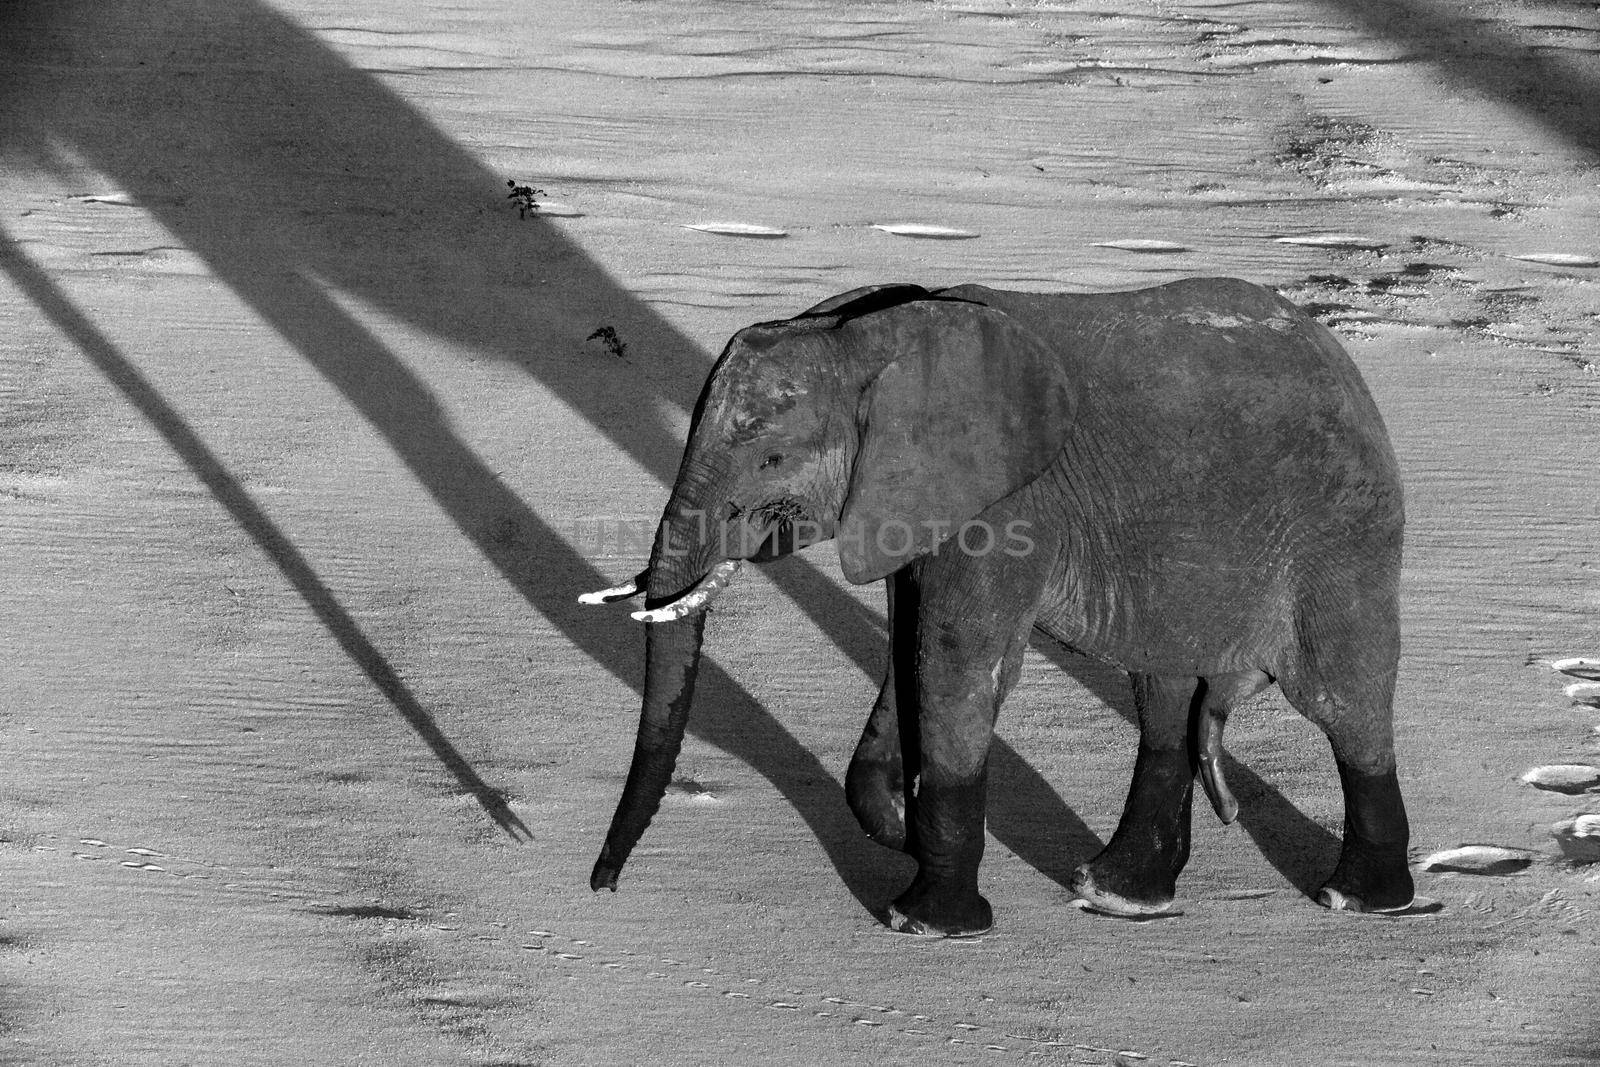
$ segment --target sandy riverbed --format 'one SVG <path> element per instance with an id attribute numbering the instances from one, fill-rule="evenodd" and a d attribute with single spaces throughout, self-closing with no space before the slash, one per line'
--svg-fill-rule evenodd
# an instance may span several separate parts
<path id="1" fill-rule="evenodd" d="M 0 518 L 3 805 L 0 1018 L 13 1062 L 48 1064 L 811 1064 L 815 1063 L 1578 1064 L 1600 1057 L 1596 875 L 1558 863 L 1547 825 L 1597 801 L 1535 790 L 1517 779 L 1537 763 L 1597 762 L 1596 711 L 1571 705 L 1543 660 L 1600 651 L 1599 498 L 1600 17 L 1591 5 L 1349 1 L 917 3 L 425 0 L 13 2 L 0 9 Z M 1273 692 L 1229 726 L 1242 823 L 1224 830 L 1200 807 L 1181 920 L 1130 926 L 1068 909 L 1065 880 L 1114 828 L 1135 750 L 1130 701 L 1117 673 L 1041 643 L 1001 719 L 984 881 L 1000 925 L 975 943 L 908 941 L 873 917 L 909 876 L 906 862 L 860 837 L 838 786 L 882 667 L 881 590 L 849 588 L 826 548 L 745 577 L 712 620 L 700 703 L 675 788 L 613 896 L 585 885 L 633 746 L 642 635 L 623 610 L 579 608 L 574 596 L 638 569 L 635 529 L 660 508 L 704 370 L 733 329 L 877 280 L 1087 291 L 1198 274 L 1232 274 L 1275 286 L 1334 326 L 1366 374 L 1402 457 L 1410 517 L 1398 730 L 1417 855 L 1474 841 L 1536 850 L 1534 864 L 1508 877 L 1418 874 L 1441 914 L 1367 922 L 1321 911 L 1304 896 L 1332 868 L 1342 808 L 1326 743 Z M 562 216 L 519 220 L 508 179 L 540 187 Z M 923 240 L 872 228 L 898 222 L 962 229 L 969 239 Z M 788 236 L 742 239 L 685 227 L 713 221 L 773 227 Z M 609 325 L 625 352 L 589 338 Z"/>

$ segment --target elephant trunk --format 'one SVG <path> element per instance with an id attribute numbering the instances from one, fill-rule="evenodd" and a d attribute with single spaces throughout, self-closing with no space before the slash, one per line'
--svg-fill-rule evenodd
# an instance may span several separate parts
<path id="1" fill-rule="evenodd" d="M 641 716 L 631 766 L 604 845 L 591 874 L 591 889 L 615 889 L 620 871 L 658 809 L 675 768 L 688 721 L 703 641 L 705 614 L 700 610 L 675 621 L 651 622 L 645 626 L 646 666 Z M 702 543 L 685 552 L 670 518 L 662 523 L 646 576 L 647 608 L 657 609 L 680 598 L 703 574 L 710 548 Z M 669 506 L 669 517 L 677 509 Z"/>
<path id="2" fill-rule="evenodd" d="M 605 887 L 615 891 L 620 870 L 657 811 L 673 773 L 687 725 L 698 668 L 705 614 L 696 614 L 679 622 L 649 625 L 646 629 L 646 677 L 642 712 L 630 770 L 603 848 L 591 874 L 590 887 L 597 891 Z"/>

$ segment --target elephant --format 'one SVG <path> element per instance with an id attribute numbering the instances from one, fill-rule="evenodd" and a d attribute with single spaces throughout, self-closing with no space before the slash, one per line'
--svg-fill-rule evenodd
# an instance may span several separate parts
<path id="1" fill-rule="evenodd" d="M 1077 904 L 1131 919 L 1174 914 L 1176 880 L 1188 858 L 1195 776 L 1224 823 L 1239 811 L 1221 771 L 1222 728 L 1232 707 L 1272 684 L 1329 738 L 1344 796 L 1344 833 L 1337 865 L 1314 899 L 1333 910 L 1400 913 L 1412 906 L 1407 817 L 1396 773 L 1392 704 L 1399 654 L 1398 585 L 1404 518 L 1396 459 L 1382 419 L 1354 363 L 1326 328 L 1273 291 L 1235 278 L 1193 278 L 1128 292 L 1035 294 L 967 284 L 932 290 L 909 284 L 867 286 L 734 335 L 708 375 L 646 569 L 627 583 L 579 598 L 595 604 L 645 594 L 646 679 L 633 761 L 590 885 L 615 891 L 619 872 L 656 811 L 675 767 L 691 706 L 707 608 L 745 560 L 761 563 L 832 538 L 848 582 L 886 582 L 890 649 L 885 678 L 845 777 L 847 801 L 866 834 L 917 861 L 913 882 L 886 910 L 892 930 L 935 936 L 975 936 L 994 922 L 977 880 L 985 839 L 986 763 L 995 721 L 1034 630 L 1129 673 L 1139 724 L 1138 754 L 1124 809 L 1110 843 L 1072 875 Z"/>

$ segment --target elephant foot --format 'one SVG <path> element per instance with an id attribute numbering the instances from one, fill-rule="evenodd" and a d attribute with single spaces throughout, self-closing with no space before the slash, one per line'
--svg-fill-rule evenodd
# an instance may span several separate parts
<path id="1" fill-rule="evenodd" d="M 892 903 L 888 910 L 887 926 L 896 932 L 931 937 L 975 937 L 989 932 L 993 927 L 993 913 L 989 902 L 974 890 L 957 893 L 946 888 L 943 892 L 924 886 L 919 877 L 909 889 Z"/>
<path id="2" fill-rule="evenodd" d="M 1382 845 L 1347 839 L 1335 872 L 1316 894 L 1317 903 L 1332 910 L 1380 914 L 1408 914 L 1414 906 L 1414 885 L 1404 845 Z"/>
<path id="3" fill-rule="evenodd" d="M 1331 910 L 1354 914 L 1387 917 L 1405 917 L 1437 914 L 1443 910 L 1443 903 L 1433 899 L 1417 896 L 1405 905 L 1394 907 L 1373 907 L 1358 898 L 1349 897 L 1338 890 L 1323 886 L 1316 895 L 1316 903 Z"/>
<path id="4" fill-rule="evenodd" d="M 846 794 L 849 805 L 863 831 L 873 842 L 898 851 L 907 851 L 906 806 L 899 768 L 882 764 L 852 763 L 846 778 Z"/>
<path id="5" fill-rule="evenodd" d="M 1176 906 L 1171 892 L 1163 896 L 1141 897 L 1119 892 L 1100 883 L 1088 864 L 1075 870 L 1070 886 L 1075 896 L 1073 903 L 1087 911 L 1106 916 L 1136 921 L 1176 917 L 1184 913 Z"/>

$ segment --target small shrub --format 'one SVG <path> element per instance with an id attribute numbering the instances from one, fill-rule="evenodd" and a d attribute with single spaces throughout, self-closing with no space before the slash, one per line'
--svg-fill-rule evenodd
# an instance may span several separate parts
<path id="1" fill-rule="evenodd" d="M 536 198 L 545 194 L 544 190 L 526 185 L 520 185 L 514 180 L 508 180 L 507 185 L 511 190 L 507 197 L 513 201 L 519 212 L 519 218 L 524 219 L 531 214 L 535 216 L 539 215 L 539 204 Z"/>
<path id="2" fill-rule="evenodd" d="M 626 359 L 627 345 L 620 337 L 614 327 L 607 324 L 598 328 L 587 337 L 585 341 L 594 341 L 598 340 L 609 354 L 620 359 Z"/>

